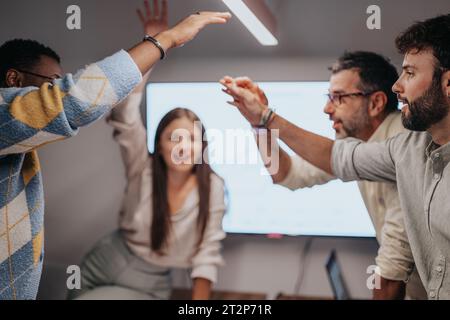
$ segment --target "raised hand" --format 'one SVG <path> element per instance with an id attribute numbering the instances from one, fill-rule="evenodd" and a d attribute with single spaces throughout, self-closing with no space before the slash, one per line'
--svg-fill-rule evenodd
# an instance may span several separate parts
<path id="1" fill-rule="evenodd" d="M 163 50 L 167 53 L 171 49 L 175 47 L 179 47 L 191 40 L 206 26 L 212 24 L 224 24 L 231 18 L 231 14 L 228 12 L 198 12 L 187 17 L 172 28 L 161 32 L 154 36 Z M 155 49 L 149 50 L 150 46 L 146 40 L 128 50 L 128 52 L 138 68 L 144 75 L 152 68 L 155 63 L 161 56 Z M 145 17 L 143 21 L 145 22 Z"/>
<path id="2" fill-rule="evenodd" d="M 238 78 L 234 79 L 227 76 L 220 80 L 220 82 L 225 88 L 223 91 L 232 97 L 233 101 L 226 102 L 236 107 L 252 126 L 259 126 L 262 115 L 267 109 L 267 98 L 262 90 L 248 78 Z"/>
<path id="3" fill-rule="evenodd" d="M 260 102 L 264 104 L 264 105 L 268 105 L 268 100 L 263 90 L 255 83 L 248 77 L 238 77 L 233 80 L 235 81 L 237 86 L 245 89 L 249 89 L 252 92 L 258 95 Z M 232 81 L 233 79 L 233 78 L 229 77 L 230 76 L 225 76 L 223 79 L 225 82 Z M 226 92 L 226 90 L 223 91 Z"/>
<path id="4" fill-rule="evenodd" d="M 175 26 L 167 31 L 170 35 L 170 37 L 173 41 L 172 46 L 175 47 L 179 47 L 185 44 L 190 41 L 206 26 L 212 24 L 224 24 L 231 18 L 231 14 L 227 12 L 198 12 L 193 14 L 192 14 L 180 22 Z"/>
<path id="5" fill-rule="evenodd" d="M 146 35 L 154 36 L 168 29 L 168 9 L 167 0 L 162 0 L 160 8 L 160 0 L 153 0 L 153 9 L 151 8 L 148 0 L 144 0 L 145 14 L 141 9 L 137 9 L 137 13 L 140 20 L 143 26 Z"/>

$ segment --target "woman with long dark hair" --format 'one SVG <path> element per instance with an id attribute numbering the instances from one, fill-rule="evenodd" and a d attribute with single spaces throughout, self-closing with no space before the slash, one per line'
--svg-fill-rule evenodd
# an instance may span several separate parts
<path id="1" fill-rule="evenodd" d="M 222 219 L 226 208 L 224 198 L 224 182 L 211 168 L 204 157 L 207 146 L 205 130 L 198 117 L 192 111 L 182 108 L 176 108 L 165 115 L 157 127 L 153 154 L 149 154 L 146 139 L 146 130 L 142 122 L 139 108 L 148 74 L 143 82 L 121 105 L 116 107 L 107 122 L 114 127 L 114 138 L 119 144 L 125 166 L 127 185 L 119 219 L 119 230 L 101 240 L 85 257 L 81 266 L 81 290 L 72 290 L 70 294 L 71 298 L 88 299 L 168 299 L 171 291 L 170 271 L 174 268 L 192 268 L 191 276 L 193 280 L 192 299 L 207 299 L 210 295 L 211 286 L 217 279 L 217 269 L 223 262 L 220 252 L 222 240 L 225 236 L 222 226 Z"/>
<path id="2" fill-rule="evenodd" d="M 209 298 L 211 284 L 217 280 L 217 267 L 223 263 L 220 253 L 220 242 L 225 236 L 222 226 L 222 220 L 225 209 L 223 180 L 215 173 L 202 157 L 207 146 L 205 131 L 199 119 L 191 110 L 177 107 L 165 115 L 157 127 L 153 154 L 149 154 L 146 142 L 146 131 L 142 123 L 139 107 L 142 92 L 135 92 L 122 105 L 115 108 L 108 120 L 114 128 L 114 139 L 119 143 L 126 171 L 127 185 L 120 215 L 119 230 L 100 241 L 84 260 L 81 268 L 82 280 L 82 289 L 72 293 L 77 295 L 106 286 L 110 287 L 96 290 L 95 297 L 134 297 L 138 292 L 143 294 L 142 298 L 148 297 L 164 299 L 170 296 L 170 269 L 175 268 L 192 268 L 193 288 L 192 298 Z M 87 298 L 93 294 L 88 292 L 83 298 Z M 137 292 L 127 292 L 130 289 Z"/>

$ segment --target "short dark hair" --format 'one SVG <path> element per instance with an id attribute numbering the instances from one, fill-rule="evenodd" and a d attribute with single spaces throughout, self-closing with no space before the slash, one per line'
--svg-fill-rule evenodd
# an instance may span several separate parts
<path id="1" fill-rule="evenodd" d="M 36 66 L 42 56 L 47 56 L 55 60 L 60 64 L 60 57 L 50 48 L 34 40 L 15 39 L 5 42 L 0 48 L 0 86 L 5 87 L 6 75 L 7 71 L 12 68 L 27 70 Z"/>
<path id="2" fill-rule="evenodd" d="M 359 89 L 365 92 L 370 92 L 381 91 L 385 93 L 388 100 L 385 109 L 387 113 L 388 113 L 398 110 L 398 100 L 396 94 L 392 91 L 392 87 L 398 78 L 398 73 L 395 67 L 388 58 L 385 57 L 376 53 L 363 51 L 357 51 L 353 52 L 345 52 L 330 69 L 333 75 L 344 70 L 348 70 L 355 69 L 359 74 L 360 80 Z"/>
<path id="3" fill-rule="evenodd" d="M 419 52 L 423 50 L 431 50 L 439 65 L 435 66 L 438 68 L 450 69 L 450 14 L 442 15 L 423 21 L 417 22 L 411 26 L 398 36 L 395 40 L 397 48 L 401 54 L 405 54 L 413 50 L 417 50 Z"/>

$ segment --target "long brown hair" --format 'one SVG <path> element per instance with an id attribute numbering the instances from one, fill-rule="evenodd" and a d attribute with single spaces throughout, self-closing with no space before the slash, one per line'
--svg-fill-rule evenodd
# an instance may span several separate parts
<path id="1" fill-rule="evenodd" d="M 188 109 L 184 108 L 176 108 L 167 113 L 160 122 L 157 128 L 155 136 L 153 160 L 152 162 L 152 176 L 153 191 L 152 195 L 153 205 L 153 218 L 151 228 L 151 248 L 160 255 L 164 255 L 164 250 L 167 245 L 167 241 L 171 228 L 170 212 L 167 194 L 167 167 L 160 150 L 160 144 L 161 136 L 165 128 L 174 120 L 185 117 L 194 122 L 201 123 L 199 118 L 195 113 Z M 198 185 L 199 199 L 199 211 L 197 223 L 197 230 L 199 233 L 198 246 L 202 242 L 204 233 L 209 219 L 211 176 L 214 172 L 203 156 L 208 144 L 206 138 L 204 126 L 201 126 L 202 142 L 202 155 L 201 164 L 194 164 L 193 171 L 195 173 Z"/>

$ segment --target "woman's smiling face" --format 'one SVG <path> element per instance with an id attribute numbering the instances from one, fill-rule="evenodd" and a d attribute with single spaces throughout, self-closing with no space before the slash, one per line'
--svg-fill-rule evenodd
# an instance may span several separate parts
<path id="1" fill-rule="evenodd" d="M 200 125 L 185 117 L 174 119 L 163 131 L 159 142 L 160 152 L 169 170 L 182 171 L 192 171 L 194 164 L 201 162 L 202 148 L 202 141 Z"/>

